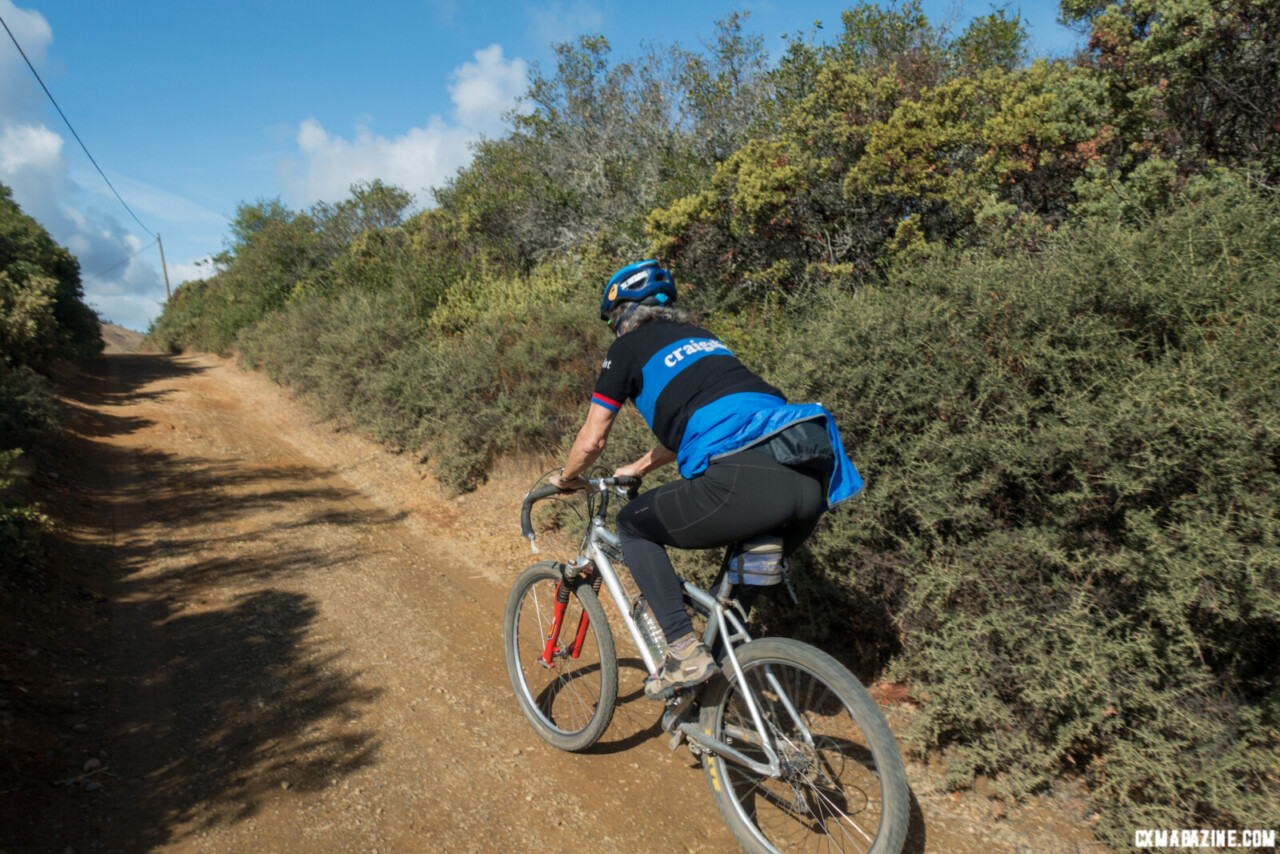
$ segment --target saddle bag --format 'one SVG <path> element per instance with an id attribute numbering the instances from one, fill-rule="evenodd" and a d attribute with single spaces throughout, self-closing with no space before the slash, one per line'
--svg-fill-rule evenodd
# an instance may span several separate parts
<path id="1" fill-rule="evenodd" d="M 819 420 L 809 420 L 790 425 L 759 446 L 781 464 L 791 467 L 825 474 L 830 472 L 835 459 L 835 453 L 826 429 Z"/>
<path id="2" fill-rule="evenodd" d="M 734 583 L 756 586 L 770 586 L 778 584 L 784 580 L 785 564 L 783 557 L 783 539 L 775 535 L 760 535 L 740 542 L 730 557 L 728 566 L 729 580 Z"/>

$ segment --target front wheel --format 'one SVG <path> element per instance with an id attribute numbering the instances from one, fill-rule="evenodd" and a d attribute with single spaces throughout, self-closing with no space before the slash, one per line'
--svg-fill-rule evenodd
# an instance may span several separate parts
<path id="1" fill-rule="evenodd" d="M 903 763 L 892 731 L 869 693 L 847 669 L 821 650 L 788 638 L 762 638 L 736 648 L 738 660 L 783 768 L 780 778 L 759 775 L 746 767 L 712 754 L 704 755 L 704 769 L 719 810 L 746 850 L 755 853 L 822 851 L 898 854 L 905 841 L 909 818 L 909 793 Z M 701 727 L 758 762 L 768 763 L 757 727 L 743 697 L 742 688 L 726 664 L 725 679 L 718 680 L 703 703 Z"/>
<path id="2" fill-rule="evenodd" d="M 563 580 L 559 564 L 545 560 L 527 568 L 516 580 L 509 595 L 504 616 L 504 647 L 507 669 L 520 709 L 542 738 L 555 747 L 568 751 L 586 750 L 602 736 L 611 720 L 617 695 L 618 666 L 612 634 L 602 608 L 590 584 L 580 579 L 568 584 Z M 557 628 L 556 614 L 561 614 Z"/>

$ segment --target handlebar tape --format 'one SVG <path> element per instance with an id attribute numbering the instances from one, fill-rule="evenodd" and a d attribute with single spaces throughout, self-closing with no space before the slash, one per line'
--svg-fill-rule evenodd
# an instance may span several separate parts
<path id="1" fill-rule="evenodd" d="M 521 533 L 531 543 L 534 553 L 538 552 L 535 542 L 535 535 L 531 522 L 531 510 L 534 503 L 550 496 L 568 492 L 549 484 L 530 491 L 524 498 L 521 509 Z M 621 476 L 604 479 L 618 486 L 627 487 L 627 499 L 634 499 L 638 493 L 637 488 L 642 482 L 641 478 L 632 476 Z"/>
<path id="2" fill-rule="evenodd" d="M 532 505 L 540 500 L 563 492 L 558 488 L 551 485 L 546 485 L 530 491 L 523 500 L 521 511 L 521 534 L 533 544 L 534 534 L 530 517 Z"/>

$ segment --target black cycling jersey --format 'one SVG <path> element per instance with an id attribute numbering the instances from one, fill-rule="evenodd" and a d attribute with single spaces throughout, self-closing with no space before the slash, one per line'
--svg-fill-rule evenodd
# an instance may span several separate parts
<path id="1" fill-rule="evenodd" d="M 770 395 L 779 399 L 779 405 L 785 404 L 784 394 L 742 365 L 725 344 L 708 331 L 692 324 L 655 320 L 617 338 L 610 347 L 595 387 L 593 402 L 616 412 L 626 400 L 632 399 L 663 446 L 673 451 L 680 449 L 689 416 L 704 406 L 728 395 L 746 393 Z"/>

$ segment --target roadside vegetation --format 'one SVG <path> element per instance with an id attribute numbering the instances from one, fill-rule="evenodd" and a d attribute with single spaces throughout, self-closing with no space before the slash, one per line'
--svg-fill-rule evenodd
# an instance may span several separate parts
<path id="1" fill-rule="evenodd" d="M 10 189 L 0 183 L 0 584 L 9 584 L 16 569 L 34 570 L 40 563 L 40 534 L 47 527 L 47 519 L 29 497 L 25 482 L 30 466 L 23 458 L 23 453 L 60 428 L 59 410 L 47 377 L 57 360 L 83 361 L 102 352 L 97 316 L 83 303 L 78 261 L 14 203 Z"/>
<path id="2" fill-rule="evenodd" d="M 1065 774 L 1086 782 L 1100 806 L 1099 836 L 1125 848 L 1141 827 L 1277 827 L 1280 819 L 1280 324 L 1280 6 L 1259 0 L 1104 2 L 1063 0 L 1062 16 L 1089 33 L 1088 49 L 1070 60 L 1029 58 L 1019 18 L 997 10 L 956 33 L 931 25 L 916 5 L 851 7 L 830 40 L 797 33 L 782 57 L 769 58 L 741 15 L 720 22 L 715 39 L 696 50 L 656 45 L 622 61 L 595 35 L 557 46 L 555 67 L 536 73 L 506 135 L 478 143 L 473 160 L 416 215 L 406 192 L 377 182 L 353 186 L 350 199 L 294 212 L 275 200 L 243 203 L 210 277 L 181 286 L 149 334 L 159 347 L 235 352 L 333 418 L 425 459 L 452 489 L 474 489 L 504 453 L 560 450 L 580 421 L 607 338 L 593 319 L 602 282 L 622 263 L 655 256 L 672 268 L 686 303 L 748 363 L 799 400 L 820 400 L 834 411 L 868 487 L 858 502 L 826 517 L 796 573 L 801 607 L 768 606 L 760 619 L 830 646 L 906 684 L 918 707 L 908 747 L 941 751 L 949 784 L 961 788 L 983 774 L 1010 798 L 1041 789 Z M 612 464 L 632 459 L 649 441 L 638 416 L 623 413 L 610 448 Z"/>

